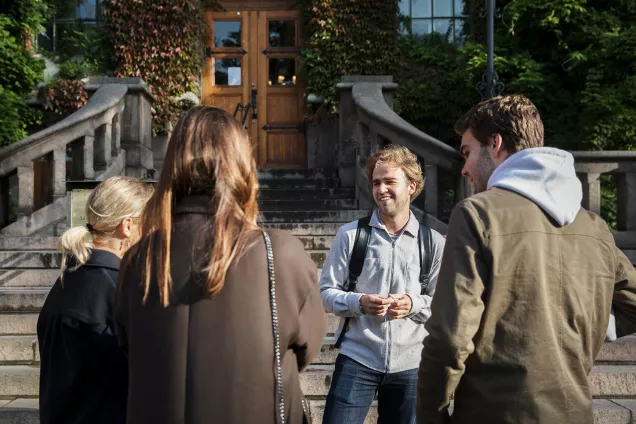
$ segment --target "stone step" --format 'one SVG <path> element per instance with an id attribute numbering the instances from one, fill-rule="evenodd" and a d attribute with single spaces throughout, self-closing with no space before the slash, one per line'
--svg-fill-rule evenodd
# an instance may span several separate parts
<path id="1" fill-rule="evenodd" d="M 259 202 L 259 207 L 261 211 L 295 211 L 300 209 L 304 210 L 325 211 L 355 209 L 355 203 L 353 199 L 327 199 L 309 200 L 297 199 L 295 200 L 264 200 Z"/>
<path id="2" fill-rule="evenodd" d="M 590 376 L 590 381 L 593 398 L 625 398 L 636 397 L 636 365 L 595 365 Z M 39 365 L 0 365 L 0 398 L 14 397 L 33 397 L 38 395 Z M 330 386 L 334 369 L 332 364 L 325 365 L 310 365 L 302 374 L 300 380 L 301 386 L 305 395 L 313 397 L 326 396 Z"/>
<path id="3" fill-rule="evenodd" d="M 274 179 L 314 179 L 337 178 L 337 172 L 336 168 L 309 168 L 307 169 L 262 169 L 258 171 L 257 175 L 259 182 Z"/>
<path id="4" fill-rule="evenodd" d="M 14 251 L 0 251 L 0 269 L 6 270 L 11 269 L 20 269 L 47 268 L 49 269 L 60 268 L 61 255 L 59 252 L 45 251 L 34 251 L 30 252 Z"/>
<path id="5" fill-rule="evenodd" d="M 593 397 L 598 398 L 627 398 L 636 397 L 636 365 L 595 365 L 589 378 Z M 326 396 L 330 386 L 334 369 L 334 365 L 310 365 L 301 376 L 300 381 L 304 394 L 308 396 Z"/>
<path id="6" fill-rule="evenodd" d="M 304 190 L 338 188 L 339 184 L 339 179 L 331 177 L 333 178 L 316 179 L 304 178 L 267 179 L 259 180 L 259 185 L 261 189 L 276 189 L 280 190 L 285 189 L 300 189 Z"/>
<path id="7" fill-rule="evenodd" d="M 35 335 L 37 331 L 38 312 L 24 312 L 22 313 L 0 313 L 0 335 Z"/>
<path id="8" fill-rule="evenodd" d="M 273 223 L 267 222 L 263 224 L 265 228 L 277 229 L 287 231 L 298 237 L 303 236 L 335 236 L 339 228 L 344 225 L 346 221 L 340 222 L 325 222 L 303 223 Z"/>
<path id="9" fill-rule="evenodd" d="M 6 336 L 0 335 L 0 364 L 29 364 L 39 362 L 39 351 L 37 345 L 37 338 L 35 334 L 19 335 Z M 634 353 L 636 350 L 636 336 L 629 336 L 621 339 L 614 343 L 605 343 L 599 355 L 596 359 L 596 365 L 608 364 L 636 365 L 636 357 Z M 320 351 L 317 355 L 313 362 L 314 365 L 327 365 L 334 364 L 339 351 L 334 347 L 336 339 L 332 336 L 326 336 Z"/>
<path id="10" fill-rule="evenodd" d="M 23 251 L 34 250 L 39 251 L 52 250 L 56 250 L 59 239 L 58 237 L 48 236 L 44 237 L 36 236 L 2 236 L 0 239 L 0 250 L 19 250 Z"/>
<path id="11" fill-rule="evenodd" d="M 263 189 L 259 191 L 258 201 L 273 200 L 306 200 L 329 199 L 354 199 L 355 195 L 354 189 L 350 188 L 327 188 L 323 189 L 313 189 L 309 190 L 297 189 Z"/>
<path id="12" fill-rule="evenodd" d="M 56 281 L 60 274 L 60 269 L 24 269 L 2 270 L 0 268 L 0 288 L 19 287 L 39 287 L 50 286 Z M 306 244 L 313 246 L 321 246 L 320 242 L 316 243 L 311 239 Z"/>
<path id="13" fill-rule="evenodd" d="M 41 308 L 51 287 L 41 287 L 32 289 L 24 288 L 0 288 L 0 312 L 38 312 Z M 4 315 L 0 316 L 4 319 Z"/>
<path id="14" fill-rule="evenodd" d="M 34 335 L 28 335 L 24 336 L 0 336 L 0 363 L 5 364 L 33 364 L 40 361 L 37 337 Z"/>
<path id="15" fill-rule="evenodd" d="M 328 251 L 333 243 L 334 237 L 332 236 L 297 236 L 307 250 L 321 250 Z M 2 284 L 0 280 L 0 285 Z"/>
<path id="16" fill-rule="evenodd" d="M 594 424 L 634 424 L 636 421 L 631 417 L 636 415 L 636 400 L 628 399 L 593 399 L 594 420 Z M 39 424 L 39 399 L 35 398 L 12 398 L 14 399 L 0 400 L 0 424 Z M 322 423 L 325 405 L 325 400 L 309 400 L 309 404 L 313 422 L 317 424 Z M 373 401 L 368 414 L 363 424 L 372 424 L 376 423 L 378 418 L 377 405 L 377 401 Z"/>
<path id="17" fill-rule="evenodd" d="M 337 210 L 335 211 L 262 211 L 260 214 L 260 220 L 266 228 L 269 224 L 280 223 L 323 223 L 348 222 L 362 218 L 370 215 L 370 211 L 364 210 Z"/>

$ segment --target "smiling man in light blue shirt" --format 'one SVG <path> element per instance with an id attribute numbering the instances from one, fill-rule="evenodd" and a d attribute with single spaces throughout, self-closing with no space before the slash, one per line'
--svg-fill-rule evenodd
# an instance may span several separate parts
<path id="1" fill-rule="evenodd" d="M 431 230 L 430 251 L 420 252 L 419 236 L 430 232 L 418 222 L 410 210 L 410 203 L 422 192 L 424 180 L 417 157 L 404 147 L 391 145 L 371 155 L 366 163 L 377 207 L 369 222 L 371 230 L 363 266 L 354 291 L 347 291 L 346 284 L 359 221 L 348 223 L 339 229 L 324 266 L 320 281 L 321 294 L 325 310 L 343 318 L 335 337 L 340 336 L 345 318 L 349 319 L 341 344 L 323 418 L 323 424 L 355 424 L 363 422 L 376 393 L 378 398 L 379 423 L 404 424 L 415 423 L 417 375 L 423 340 L 427 335 L 424 324 L 430 315 L 430 305 L 435 288 L 445 239 L 438 233 Z M 424 270 L 428 275 L 428 286 L 422 287 L 420 278 L 423 262 L 430 263 L 430 269 Z M 428 256 L 432 259 L 428 262 L 421 259 Z"/>

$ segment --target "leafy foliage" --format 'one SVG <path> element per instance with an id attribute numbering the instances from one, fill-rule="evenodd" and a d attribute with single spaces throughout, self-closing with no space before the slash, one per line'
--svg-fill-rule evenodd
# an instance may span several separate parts
<path id="1" fill-rule="evenodd" d="M 303 0 L 301 7 L 304 13 L 305 39 L 310 47 L 303 49 L 302 56 L 308 81 L 307 92 L 323 97 L 325 106 L 332 113 L 336 111 L 337 99 L 336 85 L 342 75 L 391 75 L 399 60 L 397 43 L 398 37 L 399 9 L 397 0 Z"/>
<path id="2" fill-rule="evenodd" d="M 42 79 L 44 67 L 43 61 L 36 59 L 29 51 L 25 49 L 22 42 L 12 35 L 11 30 L 15 25 L 11 18 L 0 15 L 0 70 L 0 85 L 6 89 L 14 91 L 20 95 L 24 95 L 30 93 Z"/>
<path id="3" fill-rule="evenodd" d="M 202 62 L 202 40 L 207 27 L 202 17 L 200 5 L 197 0 L 104 0 L 106 23 L 106 32 L 113 51 L 115 76 L 128 77 L 135 76 L 143 78 L 151 87 L 157 99 L 153 106 L 156 111 L 154 118 L 154 128 L 156 132 L 165 132 L 167 123 L 172 119 L 171 99 L 189 91 L 199 94 L 198 78 Z"/>
<path id="4" fill-rule="evenodd" d="M 84 88 L 84 83 L 80 80 L 69 80 L 59 79 L 54 83 L 43 89 L 43 100 L 45 109 L 50 110 L 62 117 L 66 117 L 85 105 L 88 101 L 88 95 Z"/>
<path id="5" fill-rule="evenodd" d="M 24 97 L 33 90 L 42 79 L 44 66 L 43 62 L 33 57 L 31 53 L 26 49 L 23 42 L 15 34 L 20 34 L 15 28 L 21 28 L 20 24 L 8 15 L 0 15 L 0 76 L 0 147 L 6 146 L 27 136 L 27 127 L 39 123 L 42 114 L 26 105 Z"/>
<path id="6" fill-rule="evenodd" d="M 41 113 L 27 105 L 22 97 L 13 91 L 5 89 L 0 85 L 0 147 L 5 147 L 28 136 L 26 127 L 40 123 Z"/>

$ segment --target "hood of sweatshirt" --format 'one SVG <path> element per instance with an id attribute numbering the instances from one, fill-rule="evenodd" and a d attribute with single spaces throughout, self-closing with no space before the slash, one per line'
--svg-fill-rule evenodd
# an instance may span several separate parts
<path id="1" fill-rule="evenodd" d="M 573 156 L 568 152 L 553 148 L 541 147 L 525 149 L 510 156 L 493 172 L 488 183 L 488 189 L 498 187 L 510 190 L 520 194 L 534 202 L 562 226 L 572 223 L 576 217 L 581 207 L 582 195 L 582 186 L 576 175 Z"/>

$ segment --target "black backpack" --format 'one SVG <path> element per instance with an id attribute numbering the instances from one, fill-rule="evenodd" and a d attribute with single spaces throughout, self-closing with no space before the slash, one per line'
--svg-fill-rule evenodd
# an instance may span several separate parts
<path id="1" fill-rule="evenodd" d="M 364 261 L 366 255 L 369 238 L 372 230 L 370 224 L 371 217 L 366 217 L 358 220 L 358 225 L 354 245 L 349 264 L 349 271 L 347 280 L 345 283 L 345 291 L 350 292 L 355 291 L 358 278 L 361 274 Z M 421 287 L 421 294 L 424 295 L 429 284 L 429 280 L 432 263 L 432 231 L 421 223 L 418 234 L 419 253 L 421 268 L 419 279 Z M 346 317 L 342 330 L 335 344 L 335 348 L 339 348 L 341 344 L 348 327 L 350 317 Z M 421 236 L 424 231 L 424 237 Z"/>

